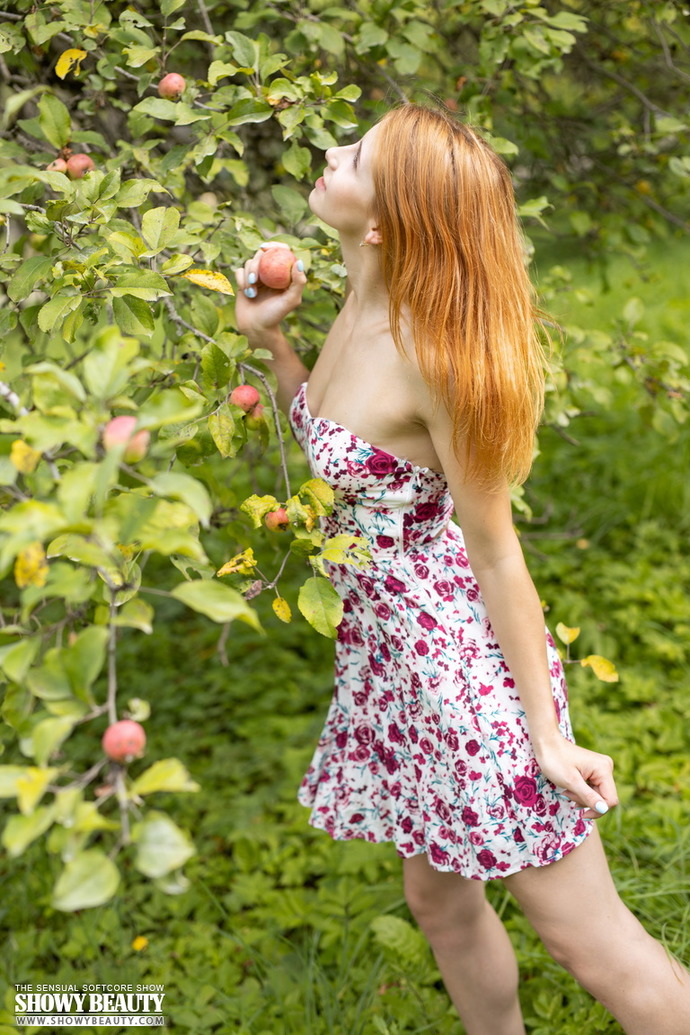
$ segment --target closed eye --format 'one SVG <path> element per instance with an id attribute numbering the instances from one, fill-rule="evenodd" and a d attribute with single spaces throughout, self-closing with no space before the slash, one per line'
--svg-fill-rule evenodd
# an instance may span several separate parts
<path id="1" fill-rule="evenodd" d="M 353 168 L 357 169 L 359 162 L 362 146 L 361 140 L 354 155 L 353 164 Z"/>

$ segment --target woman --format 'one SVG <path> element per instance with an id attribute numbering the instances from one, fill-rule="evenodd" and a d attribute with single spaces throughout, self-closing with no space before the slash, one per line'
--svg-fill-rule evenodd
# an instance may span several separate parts
<path id="1" fill-rule="evenodd" d="M 618 803 L 610 758 L 573 744 L 562 670 L 512 524 L 508 485 L 527 475 L 543 396 L 543 365 L 509 172 L 476 132 L 445 114 L 409 104 L 390 112 L 358 142 L 326 151 L 327 167 L 310 194 L 311 211 L 339 232 L 348 278 L 348 296 L 310 373 L 279 329 L 281 320 L 299 304 L 306 278 L 296 263 L 288 290 L 274 292 L 257 283 L 257 255 L 238 271 L 237 323 L 252 345 L 271 349 L 280 403 L 315 472 L 336 489 L 336 506 L 323 528 L 367 537 L 373 561 L 366 570 L 332 565 L 333 579 L 345 603 L 336 652 L 336 694 L 299 799 L 313 808 L 311 822 L 337 837 L 394 841 L 403 861 L 405 893 L 410 909 L 431 943 L 442 976 L 469 1035 L 523 1034 L 515 957 L 505 930 L 484 895 L 486 879 L 502 878 L 553 955 L 610 1010 L 629 1034 L 678 1035 L 690 1033 L 690 977 L 627 911 L 613 887 L 594 820 Z M 448 523 L 454 509 L 460 526 Z"/>

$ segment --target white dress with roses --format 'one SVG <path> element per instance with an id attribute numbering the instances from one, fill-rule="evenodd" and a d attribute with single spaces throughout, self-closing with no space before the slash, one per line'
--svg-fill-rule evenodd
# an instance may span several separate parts
<path id="1" fill-rule="evenodd" d="M 310 416 L 304 383 L 298 390 L 290 410 L 290 423 L 314 474 L 334 487 L 335 510 L 321 522 L 326 535 L 351 534 L 366 538 L 373 560 L 365 569 L 331 564 L 328 571 L 344 603 L 344 616 L 337 633 L 334 695 L 317 749 L 299 790 L 299 801 L 312 809 L 310 823 L 338 839 L 363 838 L 373 842 L 393 841 L 402 858 L 425 852 L 433 868 L 484 881 L 561 859 L 589 834 L 593 824 L 543 775 L 536 763 L 519 697 L 490 625 L 464 550 L 462 532 L 452 520 L 453 504 L 444 476 L 378 449 L 329 419 Z M 562 733 L 572 740 L 563 670 L 552 639 L 546 631 L 554 703 Z"/>

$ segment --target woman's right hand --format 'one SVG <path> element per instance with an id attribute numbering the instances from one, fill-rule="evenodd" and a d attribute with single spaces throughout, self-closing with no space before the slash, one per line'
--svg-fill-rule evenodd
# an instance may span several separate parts
<path id="1" fill-rule="evenodd" d="M 252 344 L 263 344 L 277 330 L 281 321 L 301 303 L 303 290 L 307 279 L 298 262 L 293 263 L 290 286 L 282 290 L 271 289 L 260 283 L 258 279 L 259 260 L 263 251 L 271 247 L 288 247 L 280 242 L 266 242 L 243 267 L 234 271 L 238 288 L 236 299 L 236 322 L 239 333 L 244 334 Z"/>

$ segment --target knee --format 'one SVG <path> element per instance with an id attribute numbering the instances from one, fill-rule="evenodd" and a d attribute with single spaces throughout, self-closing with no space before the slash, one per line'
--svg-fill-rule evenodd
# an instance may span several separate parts
<path id="1" fill-rule="evenodd" d="M 483 887 L 454 874 L 441 874 L 432 870 L 429 875 L 423 871 L 412 874 L 405 873 L 404 888 L 406 902 L 416 922 L 430 942 L 438 941 L 449 935 L 456 939 L 471 928 L 481 916 L 486 906 Z"/>

